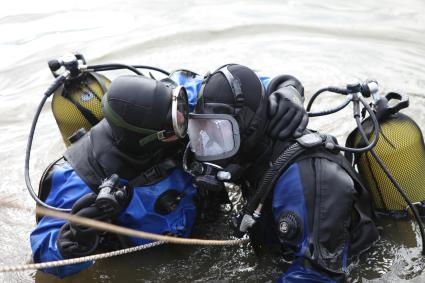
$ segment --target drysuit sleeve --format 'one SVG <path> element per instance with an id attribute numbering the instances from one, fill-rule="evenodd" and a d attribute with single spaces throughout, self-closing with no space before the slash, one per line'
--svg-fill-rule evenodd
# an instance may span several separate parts
<path id="1" fill-rule="evenodd" d="M 353 180 L 339 165 L 324 158 L 307 158 L 291 165 L 281 176 L 276 183 L 273 194 L 272 205 L 273 220 L 279 241 L 283 247 L 292 251 L 296 261 L 286 273 L 281 278 L 279 282 L 297 282 L 295 278 L 300 278 L 298 282 L 305 282 L 308 278 L 319 276 L 324 277 L 316 282 L 331 282 L 337 277 L 333 275 L 344 276 L 348 262 L 349 247 L 351 231 L 349 230 L 354 202 L 356 197 Z M 326 274 L 334 274 L 326 281 Z"/>
<path id="2" fill-rule="evenodd" d="M 45 202 L 52 206 L 62 208 L 71 208 L 74 203 L 80 198 L 85 195 L 92 192 L 90 188 L 80 179 L 68 163 L 66 163 L 62 166 L 57 166 L 50 174 L 47 178 L 52 178 L 48 181 L 51 185 L 50 192 Z M 35 263 L 51 261 L 62 260 L 63 258 L 58 249 L 57 244 L 57 240 L 58 234 L 61 228 L 67 221 L 44 216 L 39 222 L 37 226 L 32 232 L 30 236 L 30 241 L 33 254 L 33 260 Z M 85 263 L 48 268 L 42 271 L 52 274 L 61 278 L 74 274 L 90 266 L 93 262 L 85 262 Z"/>

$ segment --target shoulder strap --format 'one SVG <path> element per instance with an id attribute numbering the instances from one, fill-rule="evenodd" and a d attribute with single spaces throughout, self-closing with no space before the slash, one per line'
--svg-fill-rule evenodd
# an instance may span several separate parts
<path id="1" fill-rule="evenodd" d="M 142 172 L 140 175 L 129 181 L 128 186 L 133 187 L 147 185 L 152 184 L 158 182 L 168 176 L 170 172 L 179 166 L 177 160 L 170 158 L 168 158 Z"/>

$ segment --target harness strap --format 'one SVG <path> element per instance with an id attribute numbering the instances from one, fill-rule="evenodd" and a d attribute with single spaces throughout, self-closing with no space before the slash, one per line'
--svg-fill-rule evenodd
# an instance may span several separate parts
<path id="1" fill-rule="evenodd" d="M 155 183 L 163 179 L 168 176 L 170 172 L 179 166 L 179 163 L 174 159 L 170 158 L 164 160 L 142 172 L 141 174 L 128 182 L 129 187 L 134 187 L 143 185 L 147 185 Z"/>

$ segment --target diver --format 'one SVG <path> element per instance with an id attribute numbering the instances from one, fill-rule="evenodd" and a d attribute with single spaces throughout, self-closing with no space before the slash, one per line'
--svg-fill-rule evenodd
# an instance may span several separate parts
<path id="1" fill-rule="evenodd" d="M 221 67 L 211 74 L 207 74 L 200 87 L 194 114 L 190 114 L 188 134 L 193 163 L 185 166 L 190 169 L 196 162 L 201 163 L 203 170 L 188 170 L 193 174 L 196 186 L 218 191 L 224 188 L 224 182 L 239 184 L 247 203 L 234 224 L 239 235 L 248 231 L 253 245 L 257 251 L 264 247 L 270 247 L 292 263 L 287 271 L 279 278 L 278 282 L 331 282 L 344 280 L 348 265 L 362 252 L 370 248 L 379 238 L 373 215 L 370 197 L 354 169 L 338 151 L 326 149 L 323 145 L 330 136 L 322 135 L 306 129 L 308 118 L 303 106 L 304 88 L 297 78 L 287 75 L 278 76 L 270 80 L 261 79 L 249 68 L 234 63 Z M 226 144 L 222 143 L 221 150 L 208 151 L 205 147 L 205 133 L 210 140 L 217 136 L 225 136 Z M 213 165 L 218 170 L 205 170 Z"/>
<path id="2" fill-rule="evenodd" d="M 167 81 L 163 82 L 141 76 L 122 76 L 115 79 L 102 99 L 102 111 L 105 118 L 84 134 L 80 134 L 71 138 L 72 144 L 66 151 L 63 157 L 47 168 L 40 183 L 40 198 L 49 205 L 60 208 L 72 209 L 72 214 L 112 223 L 148 232 L 186 237 L 190 234 L 197 215 L 195 200 L 197 193 L 191 178 L 181 167 L 181 157 L 185 144 L 189 109 L 188 98 L 185 89 Z M 147 239 L 121 237 L 48 217 L 42 217 L 30 237 L 34 263 L 65 259 L 89 255 L 101 250 L 145 244 Z M 91 265 L 91 262 L 43 270 L 59 277 L 72 275 Z"/>

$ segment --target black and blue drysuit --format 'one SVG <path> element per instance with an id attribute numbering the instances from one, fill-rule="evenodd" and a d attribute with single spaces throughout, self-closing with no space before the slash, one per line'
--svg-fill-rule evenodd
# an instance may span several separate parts
<path id="1" fill-rule="evenodd" d="M 349 264 L 362 252 L 370 248 L 379 237 L 373 218 L 373 213 L 368 192 L 361 182 L 357 174 L 352 167 L 341 154 L 320 147 L 310 149 L 292 161 L 281 173 L 273 187 L 271 197 L 268 198 L 259 221 L 250 232 L 252 242 L 254 246 L 268 246 L 277 249 L 286 256 L 290 255 L 293 260 L 288 270 L 279 278 L 277 282 L 334 282 L 343 280 Z M 285 141 L 273 140 L 264 137 L 265 143 L 264 152 L 258 156 L 252 164 L 240 164 L 246 168 L 242 176 L 242 189 L 248 202 L 258 188 L 271 161 L 281 154 L 296 141 L 289 139 Z M 271 92 L 268 86 L 272 82 L 269 78 L 259 76 L 264 88 Z M 202 81 L 197 81 L 198 87 L 191 87 L 199 92 Z M 286 76 L 276 77 L 276 82 Z M 257 144 L 257 148 L 262 147 L 261 143 Z M 288 229 L 293 229 L 289 234 Z"/>

